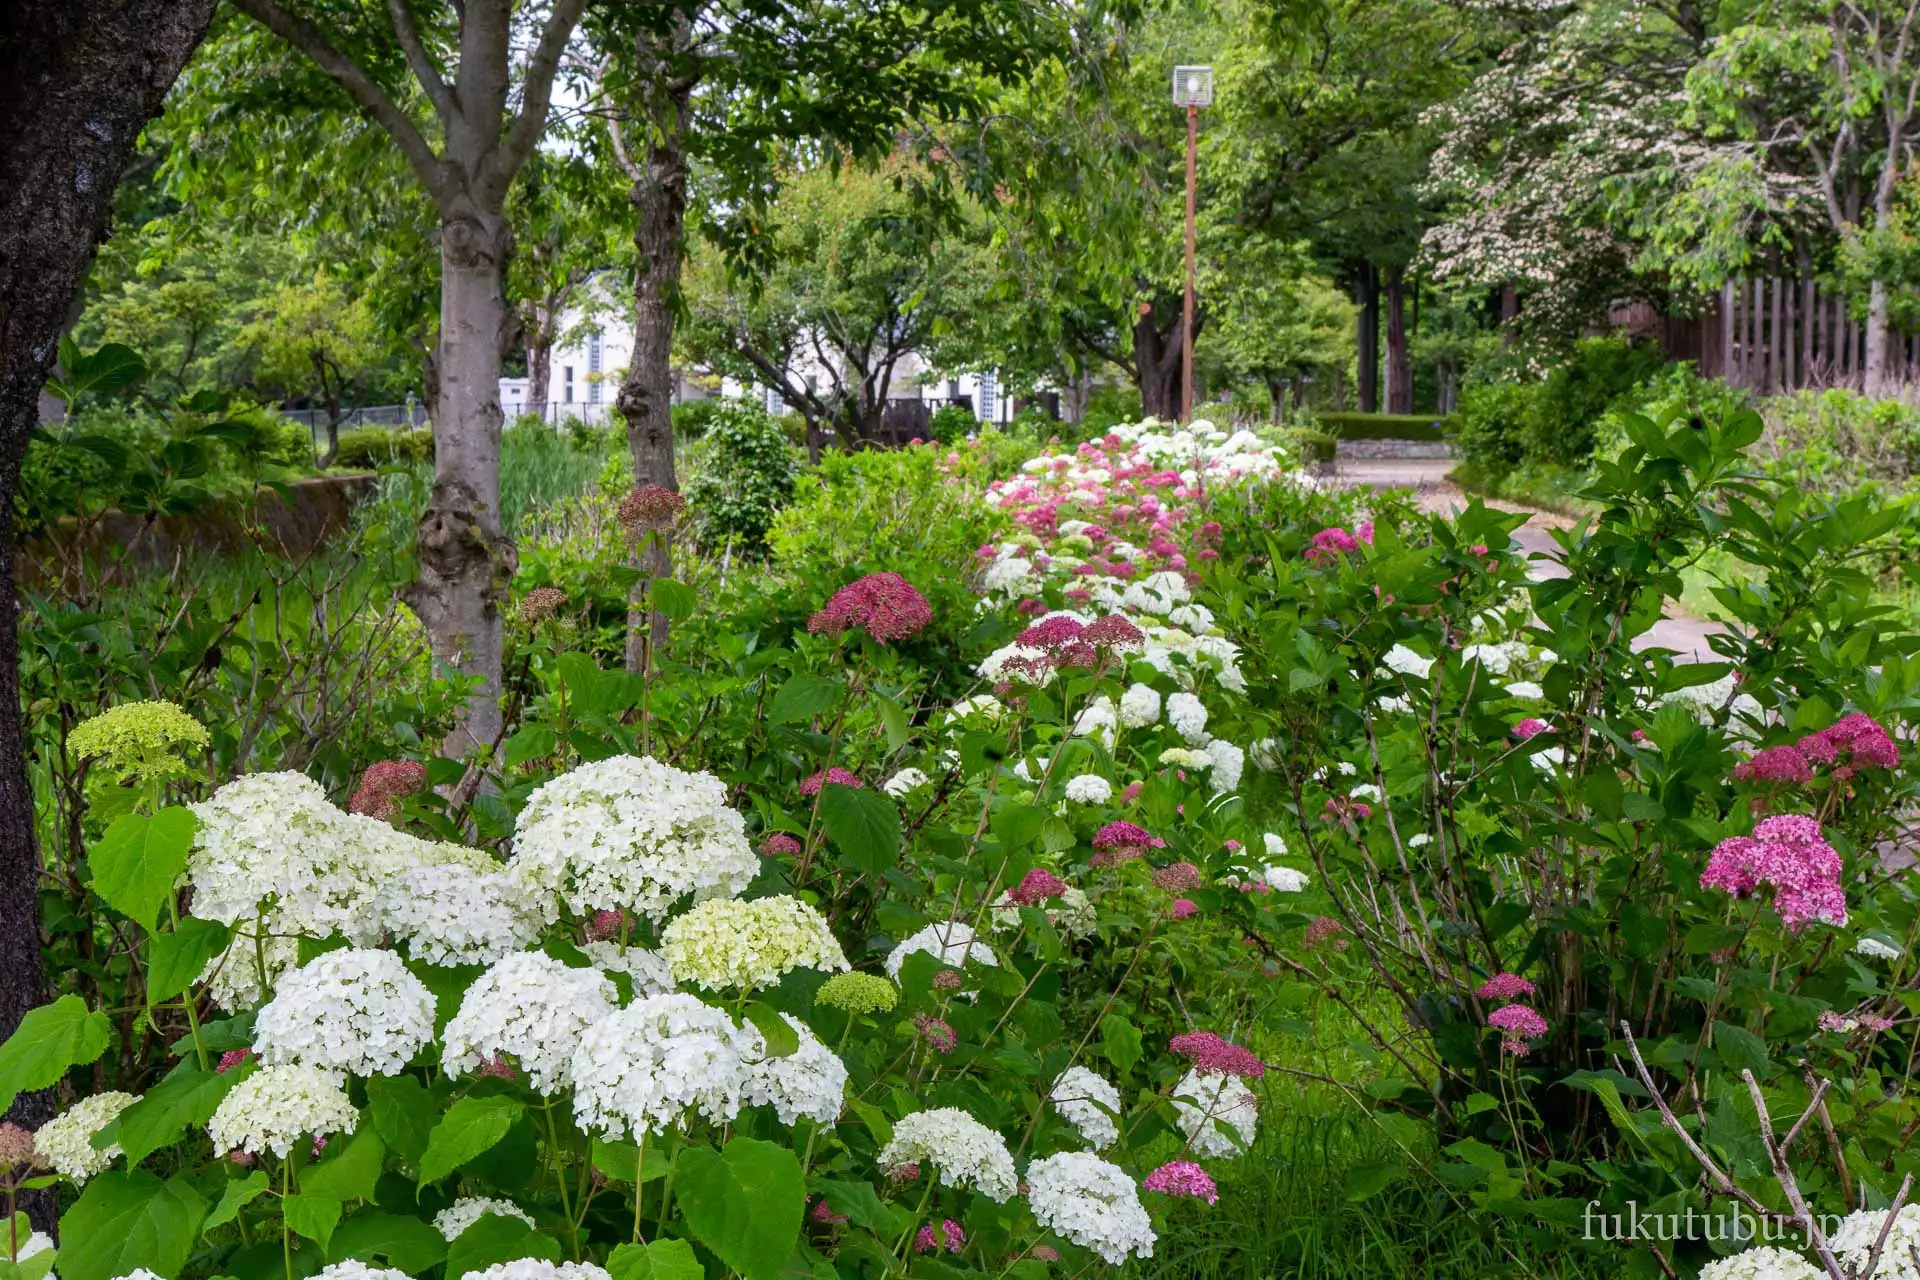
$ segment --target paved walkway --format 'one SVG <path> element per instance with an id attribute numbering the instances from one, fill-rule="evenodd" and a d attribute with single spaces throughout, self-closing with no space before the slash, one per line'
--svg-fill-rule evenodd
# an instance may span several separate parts
<path id="1" fill-rule="evenodd" d="M 1447 478 L 1454 460 L 1438 458 L 1371 458 L 1341 457 L 1330 483 L 1347 488 L 1403 488 L 1412 490 L 1419 510 L 1452 515 L 1467 506 L 1468 496 Z M 1549 531 L 1570 528 L 1576 523 L 1573 518 L 1515 503 L 1487 498 L 1486 506 L 1504 511 L 1528 513 L 1529 519 L 1512 536 L 1530 555 L 1529 574 L 1537 579 L 1560 576 L 1566 572 L 1557 560 L 1558 548 Z M 1670 648 L 1684 660 L 1718 660 L 1707 641 L 1709 636 L 1725 630 L 1723 625 L 1686 614 L 1670 601 L 1667 615 L 1633 642 L 1635 649 Z"/>

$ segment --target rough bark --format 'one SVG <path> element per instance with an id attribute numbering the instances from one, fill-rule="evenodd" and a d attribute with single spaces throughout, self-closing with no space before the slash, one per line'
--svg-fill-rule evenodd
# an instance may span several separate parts
<path id="1" fill-rule="evenodd" d="M 1169 328 L 1164 332 L 1154 323 L 1159 311 L 1149 311 L 1136 317 L 1133 333 L 1133 359 L 1137 382 L 1141 394 L 1143 415 L 1165 422 L 1176 422 L 1181 411 L 1182 339 L 1182 320 L 1178 308 L 1162 308 L 1170 318 Z M 1205 313 L 1197 309 L 1195 317 L 1195 338 L 1205 329 Z"/>
<path id="2" fill-rule="evenodd" d="M 517 562 L 501 521 L 499 463 L 502 416 L 497 389 L 511 320 L 503 288 L 513 240 L 503 216 L 477 210 L 441 224 L 441 314 L 436 358 L 435 485 L 417 533 L 418 575 L 403 595 L 426 629 L 437 662 L 447 669 L 477 679 L 462 718 L 442 747 L 449 756 L 491 751 L 503 728 L 499 692 L 503 638 L 503 605 Z"/>
<path id="3" fill-rule="evenodd" d="M 0 1041 L 12 1034 L 20 1019 L 45 996 L 36 888 L 40 870 L 20 702 L 11 512 L 28 438 L 39 418 L 40 394 L 82 281 L 106 226 L 115 187 L 146 124 L 157 115 L 168 90 L 206 31 L 216 0 L 15 0 L 0 11 Z M 31 1128 L 50 1117 L 50 1099 L 44 1093 L 19 1096 L 6 1117 Z M 55 1206 L 49 1192 L 24 1195 L 23 1204 L 39 1228 L 51 1230 Z"/>
<path id="4" fill-rule="evenodd" d="M 544 308 L 536 316 L 536 325 L 529 329 L 526 350 L 529 386 L 526 412 L 545 421 L 547 408 L 547 390 L 550 383 L 552 355 L 554 342 L 551 327 L 553 322 Z"/>
<path id="5" fill-rule="evenodd" d="M 1379 412 L 1379 348 L 1380 294 L 1378 269 L 1368 263 L 1361 267 L 1356 299 L 1360 308 L 1357 321 L 1357 371 L 1359 408 L 1362 413 Z"/>
<path id="6" fill-rule="evenodd" d="M 1403 275 L 1398 269 L 1390 272 L 1386 292 L 1386 412 L 1397 414 L 1413 413 L 1413 396 L 1412 373 L 1406 316 L 1406 292 Z"/>
<path id="7" fill-rule="evenodd" d="M 643 32 L 635 42 L 641 92 L 637 135 L 640 151 L 624 155 L 631 183 L 629 197 L 635 213 L 634 240 L 637 258 L 634 291 L 635 330 L 631 361 L 615 402 L 626 424 L 635 483 L 677 490 L 671 410 L 673 388 L 672 347 L 684 252 L 687 187 L 686 122 L 695 79 L 678 66 L 691 41 L 691 22 L 681 9 L 666 32 Z M 649 643 L 656 649 L 666 642 L 668 622 L 662 613 L 645 609 L 649 581 L 672 573 L 670 546 L 664 534 L 647 539 L 643 578 L 635 584 L 630 603 L 625 659 L 628 671 L 645 669 Z"/>
<path id="8" fill-rule="evenodd" d="M 1876 279 L 1871 283 L 1864 335 L 1863 391 L 1870 397 L 1884 397 L 1893 395 L 1895 388 L 1889 361 L 1890 293 L 1887 281 Z"/>

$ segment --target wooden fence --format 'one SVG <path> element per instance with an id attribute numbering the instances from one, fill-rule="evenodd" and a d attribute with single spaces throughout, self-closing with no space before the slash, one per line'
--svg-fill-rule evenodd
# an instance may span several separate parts
<path id="1" fill-rule="evenodd" d="M 1660 342 L 1672 358 L 1693 361 L 1700 373 L 1764 393 L 1860 384 L 1865 362 L 1865 324 L 1850 317 L 1844 299 L 1814 281 L 1770 278 L 1728 283 L 1693 316 L 1666 316 L 1650 304 L 1638 303 L 1614 308 L 1611 318 L 1615 326 Z M 1896 383 L 1920 382 L 1920 334 L 1894 332 L 1889 335 L 1889 374 Z"/>

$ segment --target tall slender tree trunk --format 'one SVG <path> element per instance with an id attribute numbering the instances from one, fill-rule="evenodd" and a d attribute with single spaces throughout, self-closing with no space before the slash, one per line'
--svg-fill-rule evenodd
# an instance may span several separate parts
<path id="1" fill-rule="evenodd" d="M 684 252 L 687 193 L 686 120 L 696 80 L 679 65 L 693 38 L 689 13 L 679 9 L 668 33 L 643 32 L 636 41 L 638 75 L 644 87 L 636 140 L 639 149 L 627 157 L 635 217 L 634 240 L 637 256 L 634 295 L 635 326 L 632 358 L 615 402 L 625 421 L 636 486 L 654 485 L 678 491 L 671 412 L 673 388 L 672 347 Z M 670 543 L 664 530 L 647 539 L 643 578 L 635 583 L 630 602 L 624 661 L 631 672 L 645 669 L 649 645 L 656 652 L 667 640 L 668 619 L 660 611 L 645 608 L 651 580 L 672 574 Z"/>
<path id="2" fill-rule="evenodd" d="M 1865 394 L 1874 397 L 1889 396 L 1894 390 L 1889 358 L 1890 312 L 1890 291 L 1886 280 L 1876 278 L 1871 282 L 1865 328 L 1864 357 L 1862 382 Z"/>
<path id="3" fill-rule="evenodd" d="M 206 31 L 216 0 L 15 0 L 0 10 L 0 269 L 0 1041 L 13 1034 L 22 1017 L 45 997 L 37 890 L 40 867 L 20 696 L 12 507 L 29 436 L 38 423 L 41 392 L 80 286 L 106 227 L 114 192 L 144 126 L 159 113 L 165 95 Z M 31 1129 L 51 1117 L 51 1097 L 42 1091 L 17 1097 L 6 1117 Z M 39 1229 L 53 1230 L 55 1205 L 50 1191 L 24 1194 L 21 1202 Z"/>
<path id="4" fill-rule="evenodd" d="M 510 321 L 503 284 L 512 249 L 512 235 L 501 213 L 474 208 L 442 222 L 440 334 L 435 359 L 435 484 L 418 530 L 419 576 L 404 594 L 427 631 L 436 663 L 442 668 L 477 680 L 461 721 L 442 747 L 449 756 L 491 751 L 501 733 L 502 608 L 518 561 L 502 526 L 499 471 L 502 418 L 498 389 Z"/>
<path id="5" fill-rule="evenodd" d="M 1396 268 L 1389 273 L 1386 294 L 1386 411 L 1395 414 L 1410 414 L 1413 410 L 1412 374 L 1406 314 L 1406 292 L 1403 272 Z"/>
<path id="6" fill-rule="evenodd" d="M 1156 325 L 1154 311 L 1136 317 L 1133 333 L 1133 356 L 1144 416 L 1166 422 L 1177 422 L 1181 411 L 1182 321 L 1179 312 L 1169 310 L 1173 320 L 1165 334 Z M 1204 326 L 1204 315 L 1196 310 L 1195 325 L 1196 336 Z"/>
<path id="7" fill-rule="evenodd" d="M 1379 353 L 1380 301 L 1379 277 L 1377 268 L 1369 263 L 1361 267 L 1356 300 L 1359 306 L 1356 352 L 1359 407 L 1361 413 L 1379 412 Z"/>
<path id="8" fill-rule="evenodd" d="M 550 309 L 544 306 L 536 309 L 535 324 L 529 329 L 526 348 L 529 387 L 526 412 L 544 421 L 547 413 L 547 398 L 550 381 L 556 319 Z"/>

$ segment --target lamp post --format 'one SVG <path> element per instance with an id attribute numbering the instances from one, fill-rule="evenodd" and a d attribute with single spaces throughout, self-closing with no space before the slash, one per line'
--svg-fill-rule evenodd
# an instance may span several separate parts
<path id="1" fill-rule="evenodd" d="M 1211 104 L 1213 97 L 1213 72 L 1210 66 L 1187 65 L 1174 67 L 1172 89 L 1173 104 L 1185 107 L 1187 132 L 1185 230 L 1185 279 L 1182 330 L 1182 376 L 1181 421 L 1190 424 L 1193 414 L 1193 339 L 1195 299 L 1196 181 L 1197 116 L 1200 108 Z"/>

